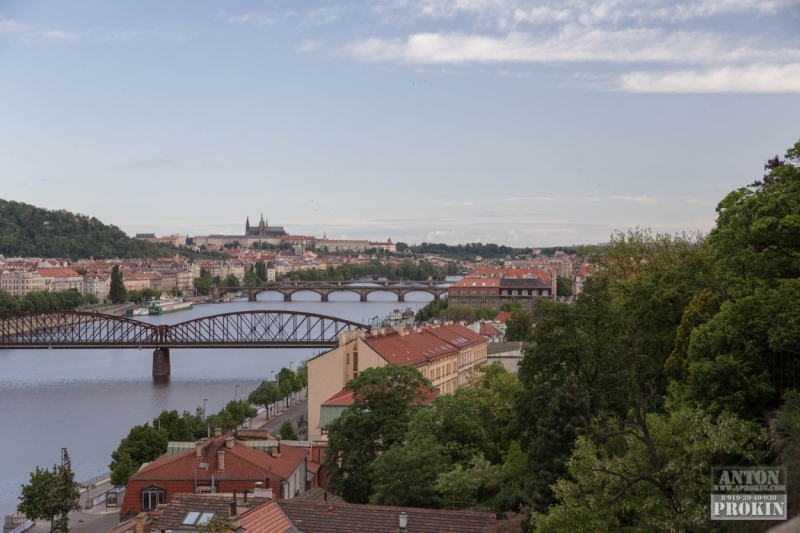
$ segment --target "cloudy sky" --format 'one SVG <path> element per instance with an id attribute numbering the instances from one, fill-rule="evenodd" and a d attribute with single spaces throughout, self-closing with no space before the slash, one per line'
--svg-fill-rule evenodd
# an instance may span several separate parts
<path id="1" fill-rule="evenodd" d="M 611 230 L 639 226 L 663 231 L 708 230 L 714 225 L 714 205 L 728 192 L 761 176 L 764 161 L 800 140 L 800 0 L 381 0 L 370 2 L 53 1 L 0 1 L 0 198 L 94 215 L 131 233 L 242 233 L 245 216 L 284 225 L 289 232 L 321 236 L 458 243 L 479 241 L 542 246 L 606 241 Z"/>

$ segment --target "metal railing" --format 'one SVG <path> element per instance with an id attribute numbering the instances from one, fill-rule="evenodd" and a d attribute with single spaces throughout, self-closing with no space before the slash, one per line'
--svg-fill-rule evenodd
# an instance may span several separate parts
<path id="1" fill-rule="evenodd" d="M 83 487 L 92 488 L 100 481 L 110 478 L 111 472 L 107 471 L 103 473 L 93 477 L 87 480 L 79 482 L 78 484 Z"/>

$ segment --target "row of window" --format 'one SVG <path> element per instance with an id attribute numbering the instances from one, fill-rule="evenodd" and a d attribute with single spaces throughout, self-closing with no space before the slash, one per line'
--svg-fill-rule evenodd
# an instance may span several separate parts
<path id="1" fill-rule="evenodd" d="M 516 289 L 512 289 L 510 293 L 512 295 L 524 295 L 522 296 L 530 295 L 532 296 L 537 295 L 546 296 L 550 293 L 547 289 L 543 290 L 525 289 L 520 290 Z M 474 296 L 478 295 L 478 290 L 471 290 L 469 295 Z M 466 290 L 460 290 L 461 296 L 468 296 L 468 291 Z M 509 290 L 504 288 L 501 292 L 502 295 L 509 295 Z M 482 289 L 479 294 L 482 296 L 487 296 L 487 291 Z M 497 294 L 497 290 L 491 290 L 488 295 L 493 296 Z M 452 295 L 457 295 L 459 291 L 454 291 Z"/>

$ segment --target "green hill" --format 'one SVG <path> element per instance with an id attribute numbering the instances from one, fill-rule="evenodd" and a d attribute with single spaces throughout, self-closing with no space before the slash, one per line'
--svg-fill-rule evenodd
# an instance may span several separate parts
<path id="1" fill-rule="evenodd" d="M 97 259 L 124 258 L 152 258 L 169 256 L 175 253 L 167 248 L 152 243 L 131 238 L 116 226 L 104 224 L 95 218 L 69 212 L 65 210 L 49 210 L 22 203 L 0 199 L 0 253 L 8 257 L 20 256 L 47 257 L 67 257 L 75 260 L 92 256 Z"/>

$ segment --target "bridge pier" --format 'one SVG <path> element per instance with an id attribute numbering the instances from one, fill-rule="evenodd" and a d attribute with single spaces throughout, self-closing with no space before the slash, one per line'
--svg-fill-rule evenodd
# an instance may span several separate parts
<path id="1" fill-rule="evenodd" d="M 436 293 L 434 295 L 434 300 L 439 300 L 440 298 L 440 294 Z"/>
<path id="2" fill-rule="evenodd" d="M 287 293 L 288 294 L 284 294 L 284 301 L 286 302 L 290 302 L 292 301 L 291 294 Z"/>
<path id="3" fill-rule="evenodd" d="M 360 296 L 360 302 L 367 302 L 367 295 L 362 293 Z"/>
<path id="4" fill-rule="evenodd" d="M 321 295 L 321 301 L 324 302 L 328 302 L 329 300 L 329 295 L 326 293 Z"/>
<path id="5" fill-rule="evenodd" d="M 168 348 L 160 348 L 153 351 L 153 363 L 152 376 L 166 376 L 170 375 L 170 353 Z"/>
<path id="6" fill-rule="evenodd" d="M 398 302 L 404 302 L 405 300 L 405 295 L 403 294 L 398 294 Z"/>
<path id="7" fill-rule="evenodd" d="M 253 292 L 255 291 L 252 291 L 248 292 L 248 301 L 253 302 L 257 301 L 257 293 Z"/>

